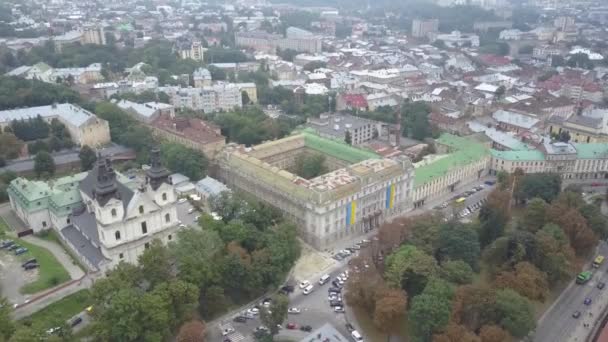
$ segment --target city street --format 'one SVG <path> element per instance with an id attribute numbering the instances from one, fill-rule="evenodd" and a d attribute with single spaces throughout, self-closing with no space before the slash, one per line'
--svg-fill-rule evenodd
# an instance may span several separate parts
<path id="1" fill-rule="evenodd" d="M 598 289 L 597 284 L 601 282 L 608 284 L 608 263 L 604 263 L 601 267 L 597 269 L 591 268 L 590 264 L 584 268 L 594 270 L 593 278 L 584 285 L 575 284 L 574 279 L 572 281 L 540 319 L 534 335 L 534 341 L 541 342 L 580 341 L 584 341 L 596 322 L 600 320 L 600 316 L 608 303 L 608 288 Z M 601 255 L 608 256 L 608 244 L 602 241 L 598 248 L 596 255 Z M 578 319 L 571 316 L 576 311 L 580 311 L 582 315 Z M 584 305 L 585 298 L 590 298 L 592 301 L 590 305 Z M 584 324 L 589 324 L 589 327 L 584 327 Z"/>

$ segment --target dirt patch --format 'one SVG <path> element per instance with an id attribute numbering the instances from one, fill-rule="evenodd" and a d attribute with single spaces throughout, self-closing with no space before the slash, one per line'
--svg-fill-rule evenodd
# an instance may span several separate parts
<path id="1" fill-rule="evenodd" d="M 29 297 L 29 296 L 21 294 L 20 290 L 24 285 L 32 282 L 38 279 L 38 269 L 25 271 L 21 266 L 21 259 L 10 252 L 5 250 L 0 250 L 0 284 L 2 295 L 8 299 L 8 301 L 14 304 L 23 304 Z"/>
<path id="2" fill-rule="evenodd" d="M 327 254 L 317 251 L 308 245 L 302 244 L 302 253 L 300 258 L 295 265 L 293 277 L 298 281 L 309 280 L 315 277 L 335 264 L 335 260 L 331 259 Z"/>

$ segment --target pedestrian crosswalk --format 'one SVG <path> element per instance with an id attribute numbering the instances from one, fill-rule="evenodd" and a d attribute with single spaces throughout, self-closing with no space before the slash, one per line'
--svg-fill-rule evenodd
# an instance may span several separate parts
<path id="1" fill-rule="evenodd" d="M 232 342 L 249 342 L 244 340 L 246 340 L 246 337 L 241 333 L 237 331 L 227 336 L 230 340 Z"/>

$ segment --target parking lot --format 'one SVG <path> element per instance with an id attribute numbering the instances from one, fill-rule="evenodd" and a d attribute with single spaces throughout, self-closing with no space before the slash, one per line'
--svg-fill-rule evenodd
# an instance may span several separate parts
<path id="1" fill-rule="evenodd" d="M 201 214 L 195 208 L 191 213 L 190 210 L 194 208 L 188 201 L 184 199 L 179 199 L 177 207 L 177 216 L 179 221 L 183 224 L 187 226 L 196 226 L 196 217 Z"/>
<path id="2" fill-rule="evenodd" d="M 328 279 L 323 284 L 319 283 L 321 275 L 316 275 L 302 284 L 303 279 L 295 280 L 288 282 L 290 292 L 286 290 L 289 300 L 290 311 L 279 332 L 278 337 L 293 340 L 300 340 L 304 338 L 312 331 L 327 323 L 331 324 L 346 337 L 350 334 L 347 316 L 344 312 L 346 308 L 342 299 L 341 289 L 345 286 L 347 279 L 338 280 L 339 277 L 348 278 L 347 263 L 355 255 L 361 247 L 356 243 L 351 247 L 336 251 L 333 255 L 336 266 L 327 271 Z M 255 304 L 241 309 L 210 330 L 210 336 L 212 341 L 253 341 L 255 332 L 261 329 L 262 324 L 260 319 L 259 312 L 265 305 L 270 305 L 266 298 L 262 298 Z M 309 285 L 313 286 L 309 292 L 304 290 Z M 330 287 L 335 291 L 329 292 Z M 338 292 L 336 288 L 341 288 Z"/>
<path id="3" fill-rule="evenodd" d="M 38 277 L 38 268 L 25 271 L 22 267 L 22 259 L 11 251 L 4 249 L 0 249 L 0 285 L 3 296 L 7 298 L 10 303 L 23 303 L 28 300 L 29 296 L 21 294 L 20 289 L 26 284 L 34 282 Z"/>
<path id="4" fill-rule="evenodd" d="M 493 181 L 488 181 L 471 187 L 470 189 L 453 196 L 450 200 L 446 201 L 441 204 L 434 207 L 433 209 L 442 213 L 446 217 L 454 216 L 464 221 L 468 221 L 474 214 L 478 213 L 490 192 L 494 189 L 495 186 Z"/>

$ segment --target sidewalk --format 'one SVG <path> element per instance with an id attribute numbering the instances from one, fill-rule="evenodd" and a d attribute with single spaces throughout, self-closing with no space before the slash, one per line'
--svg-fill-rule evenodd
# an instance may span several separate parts
<path id="1" fill-rule="evenodd" d="M 65 251 L 62 246 L 57 244 L 57 243 L 45 240 L 32 235 L 21 238 L 26 241 L 44 248 L 48 250 L 52 253 L 68 272 L 73 280 L 82 278 L 85 274 L 81 268 L 76 264 L 73 261 L 69 255 Z"/>

